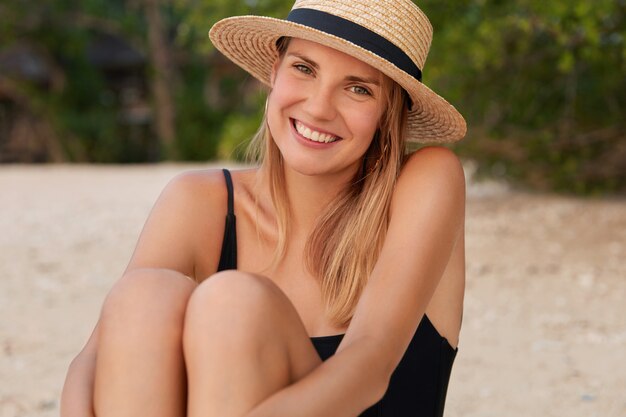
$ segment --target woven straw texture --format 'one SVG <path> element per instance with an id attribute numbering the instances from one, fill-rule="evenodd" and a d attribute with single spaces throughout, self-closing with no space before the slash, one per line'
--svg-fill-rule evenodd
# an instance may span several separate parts
<path id="1" fill-rule="evenodd" d="M 239 16 L 221 20 L 212 27 L 209 34 L 212 42 L 223 54 L 265 84 L 270 85 L 271 68 L 278 56 L 275 45 L 278 38 L 288 36 L 316 42 L 343 52 L 375 67 L 400 84 L 411 96 L 414 103 L 408 116 L 407 141 L 426 143 L 447 143 L 461 140 L 466 132 L 466 123 L 458 111 L 444 99 L 407 73 L 381 57 L 346 40 L 306 26 L 278 19 L 258 16 Z M 358 24 L 383 37 L 401 49 L 419 68 L 423 70 L 432 39 L 432 26 L 423 12 L 411 0 L 353 0 L 349 1 L 331 0 L 297 0 L 292 9 L 305 8 L 326 12 Z"/>

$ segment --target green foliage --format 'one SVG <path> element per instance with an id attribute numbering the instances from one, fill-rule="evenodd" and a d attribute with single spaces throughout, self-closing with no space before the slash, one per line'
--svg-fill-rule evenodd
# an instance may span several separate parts
<path id="1" fill-rule="evenodd" d="M 626 192 L 626 0 L 520 0 L 509 2 L 498 0 L 416 0 L 432 21 L 436 33 L 425 70 L 425 83 L 458 107 L 470 125 L 468 137 L 455 148 L 462 154 L 479 161 L 482 173 L 505 176 L 535 188 L 581 193 Z M 63 88 L 44 91 L 24 84 L 20 91 L 28 97 L 32 112 L 50 121 L 71 160 L 128 162 L 162 158 L 152 125 L 135 128 L 120 123 L 120 99 L 104 75 L 89 65 L 84 49 L 96 29 L 108 31 L 124 37 L 148 56 L 147 25 L 142 1 L 104 0 L 41 0 L 34 9 L 27 0 L 11 0 L 0 3 L 0 49 L 20 39 L 44 51 L 63 73 Z M 174 0 L 163 4 L 162 13 L 169 30 L 176 81 L 172 84 L 176 117 L 176 152 L 184 161 L 242 157 L 242 144 L 257 130 L 262 114 L 264 95 L 245 72 L 222 62 L 206 35 L 214 21 L 230 16 L 248 14 L 286 17 L 293 0 Z M 153 73 L 148 64 L 143 75 L 148 86 Z"/>
<path id="2" fill-rule="evenodd" d="M 624 117 L 626 105 L 626 1 L 602 0 L 591 2 L 584 0 L 557 1 L 529 0 L 510 2 L 479 0 L 457 2 L 433 1 L 419 2 L 435 26 L 435 38 L 426 73 L 426 82 L 454 103 L 468 119 L 470 133 L 458 149 L 464 154 L 480 160 L 483 173 L 496 166 L 499 172 L 537 188 L 589 193 L 608 191 L 626 191 L 626 132 Z"/>
<path id="3" fill-rule="evenodd" d="M 173 6 L 181 20 L 180 24 L 177 28 L 177 42 L 181 45 L 185 45 L 200 53 L 208 53 L 213 50 L 213 46 L 208 40 L 208 32 L 212 25 L 219 20 L 228 17 L 242 15 L 260 15 L 283 18 L 287 15 L 293 3 L 289 0 L 173 0 Z"/>
<path id="4" fill-rule="evenodd" d="M 25 0 L 11 0 L 0 7 L 0 31 L 4 42 L 0 46 L 9 46 L 20 43 L 29 45 L 46 57 L 48 67 L 60 73 L 51 76 L 62 79 L 57 87 L 39 88 L 25 86 L 20 91 L 27 99 L 28 111 L 40 118 L 44 118 L 54 129 L 61 148 L 65 150 L 67 159 L 71 161 L 132 162 L 145 160 L 143 144 L 130 142 L 123 134 L 123 129 L 119 122 L 119 100 L 103 78 L 103 74 L 89 63 L 86 54 L 86 47 L 94 35 L 94 28 L 105 28 L 133 38 L 137 33 L 125 32 L 120 22 L 137 22 L 141 16 L 133 15 L 127 16 L 123 1 L 88 0 L 80 3 L 80 7 L 73 1 L 42 0 L 35 8 Z"/>
<path id="5" fill-rule="evenodd" d="M 225 121 L 224 128 L 220 142 L 218 156 L 222 159 L 229 159 L 244 160 L 246 147 L 249 141 L 254 135 L 259 128 L 262 120 L 266 93 L 260 92 L 256 96 L 252 96 L 248 107 L 250 109 L 247 113 L 235 112 L 231 113 Z"/>
<path id="6" fill-rule="evenodd" d="M 180 87 L 176 98 L 177 120 L 177 144 L 180 156 L 182 160 L 199 161 L 210 159 L 216 155 L 220 140 L 225 112 L 211 109 L 205 101 L 203 93 L 206 80 L 206 68 L 200 63 L 194 63 L 183 70 L 181 74 L 184 82 Z"/>

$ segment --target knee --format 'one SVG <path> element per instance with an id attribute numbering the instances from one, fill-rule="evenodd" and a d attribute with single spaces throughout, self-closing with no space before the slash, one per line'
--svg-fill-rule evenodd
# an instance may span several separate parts
<path id="1" fill-rule="evenodd" d="M 189 302 L 190 308 L 202 306 L 225 308 L 230 308 L 231 306 L 236 309 L 245 303 L 246 307 L 251 308 L 266 306 L 273 298 L 280 297 L 282 292 L 269 278 L 259 275 L 233 270 L 218 272 L 202 282 L 194 292 Z"/>
<path id="2" fill-rule="evenodd" d="M 200 317 L 209 320 L 219 320 L 223 323 L 228 319 L 239 323 L 246 322 L 252 325 L 255 320 L 267 320 L 279 313 L 288 299 L 279 287 L 268 278 L 263 276 L 234 270 L 230 270 L 217 273 L 203 281 L 193 293 L 188 304 L 186 316 L 186 324 L 194 325 L 202 321 L 194 320 L 194 317 Z"/>
<path id="3" fill-rule="evenodd" d="M 106 328 L 123 326 L 127 328 L 140 327 L 155 323 L 165 327 L 170 323 L 182 323 L 189 298 L 197 285 L 187 277 L 174 271 L 159 269 L 139 269 L 126 273 L 114 286 L 104 301 L 100 319 L 100 326 Z"/>

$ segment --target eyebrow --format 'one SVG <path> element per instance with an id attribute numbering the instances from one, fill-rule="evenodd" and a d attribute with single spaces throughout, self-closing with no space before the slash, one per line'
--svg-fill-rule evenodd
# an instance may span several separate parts
<path id="1" fill-rule="evenodd" d="M 345 80 L 353 82 L 371 84 L 376 86 L 380 86 L 380 82 L 376 79 L 368 77 L 365 78 L 353 75 L 345 77 Z M 319 69 L 319 65 L 314 61 L 299 53 L 295 52 L 289 52 L 286 56 L 293 56 L 298 58 L 306 62 L 310 65 L 315 69 Z"/>
<path id="2" fill-rule="evenodd" d="M 372 84 L 378 86 L 380 86 L 380 82 L 378 80 L 371 78 L 364 78 L 356 76 L 350 76 L 346 77 L 346 80 L 354 82 Z"/>
<path id="3" fill-rule="evenodd" d="M 286 55 L 288 56 L 293 56 L 298 58 L 306 62 L 316 69 L 319 69 L 319 65 L 315 62 L 303 55 L 299 53 L 293 52 L 291 52 Z"/>

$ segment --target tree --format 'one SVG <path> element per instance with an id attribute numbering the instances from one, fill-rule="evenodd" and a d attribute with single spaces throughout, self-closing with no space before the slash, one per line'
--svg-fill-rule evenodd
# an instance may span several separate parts
<path id="1" fill-rule="evenodd" d="M 626 5 L 624 0 L 601 0 L 590 2 L 583 0 L 521 0 L 514 2 L 491 0 L 469 0 L 455 1 L 427 0 L 419 3 L 431 18 L 435 29 L 434 47 L 425 72 L 426 81 L 457 105 L 468 118 L 470 133 L 459 149 L 465 154 L 478 159 L 484 168 L 494 167 L 508 176 L 541 189 L 557 189 L 585 193 L 609 190 L 626 191 L 626 91 Z"/>
<path id="2" fill-rule="evenodd" d="M 168 43 L 166 27 L 161 16 L 161 0 L 144 0 L 144 4 L 148 26 L 148 42 L 153 70 L 152 79 L 152 88 L 154 96 L 154 103 L 156 118 L 156 131 L 159 141 L 169 158 L 177 159 L 177 150 L 175 144 L 176 133 L 175 128 L 175 110 L 171 90 L 174 77 L 172 73 L 170 48 Z"/>

